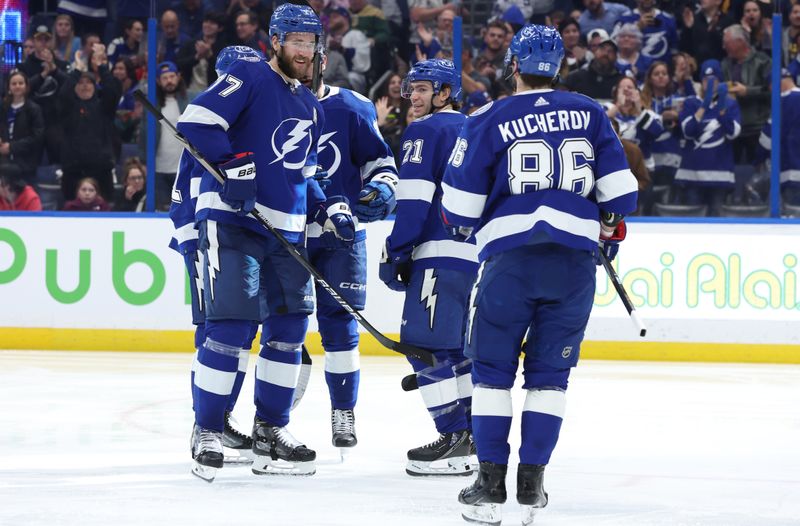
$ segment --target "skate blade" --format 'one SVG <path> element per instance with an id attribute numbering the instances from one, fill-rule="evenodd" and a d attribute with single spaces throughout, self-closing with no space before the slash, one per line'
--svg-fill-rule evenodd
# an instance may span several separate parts
<path id="1" fill-rule="evenodd" d="M 502 504 L 490 503 L 472 505 L 462 504 L 462 517 L 465 521 L 478 524 L 493 526 L 499 526 L 502 521 Z"/>
<path id="2" fill-rule="evenodd" d="M 353 449 L 352 447 L 338 447 L 341 463 L 344 463 L 351 453 Z"/>
<path id="3" fill-rule="evenodd" d="M 472 474 L 473 470 L 469 462 L 469 457 L 456 457 L 429 462 L 409 460 L 406 469 L 407 474 L 414 476 L 468 476 Z"/>
<path id="4" fill-rule="evenodd" d="M 274 460 L 270 457 L 260 456 L 256 456 L 251 467 L 252 472 L 257 475 L 277 475 L 310 476 L 316 473 L 316 469 L 314 461 L 306 462 L 290 462 L 282 460 Z"/>
<path id="5" fill-rule="evenodd" d="M 195 461 L 194 461 L 191 469 L 191 473 L 197 477 L 209 483 L 213 482 L 215 478 L 218 468 L 206 466 L 202 465 Z"/>
<path id="6" fill-rule="evenodd" d="M 236 466 L 250 465 L 256 457 L 251 448 L 230 448 L 225 445 L 224 450 L 225 454 L 224 459 L 224 464 Z"/>
<path id="7" fill-rule="evenodd" d="M 535 515 L 544 508 L 539 507 L 535 507 L 530 505 L 521 505 L 522 515 L 522 526 L 531 526 L 534 521 Z"/>

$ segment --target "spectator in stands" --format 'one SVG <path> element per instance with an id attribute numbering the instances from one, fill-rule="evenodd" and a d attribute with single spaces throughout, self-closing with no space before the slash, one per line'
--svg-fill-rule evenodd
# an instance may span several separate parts
<path id="1" fill-rule="evenodd" d="M 460 1 L 450 2 L 444 2 L 444 0 L 406 0 L 409 10 L 410 21 L 413 27 L 417 28 L 420 23 L 429 29 L 432 29 L 436 18 L 445 10 L 450 10 L 458 16 L 461 12 Z M 412 54 L 415 46 L 420 43 L 421 38 L 416 30 L 412 30 L 409 40 Z M 398 0 L 399 4 L 403 0 Z"/>
<path id="2" fill-rule="evenodd" d="M 272 5 L 283 3 L 283 1 L 268 2 L 260 0 L 230 0 L 225 13 L 228 20 L 236 26 L 230 27 L 226 30 L 228 40 L 235 40 L 231 37 L 239 33 L 239 18 L 242 13 L 250 13 L 254 15 L 250 22 L 255 26 L 255 33 L 259 33 L 259 28 L 265 29 L 268 28 L 273 9 Z M 271 47 L 264 33 L 261 37 L 267 41 L 267 47 L 271 52 Z M 208 6 L 210 10 L 222 11 L 218 7 Z"/>
<path id="3" fill-rule="evenodd" d="M 32 37 L 28 37 L 23 41 L 22 52 L 22 57 L 21 62 L 24 63 L 30 55 L 34 53 L 35 49 L 34 42 Z"/>
<path id="4" fill-rule="evenodd" d="M 27 76 L 31 80 L 37 75 L 47 76 L 53 73 L 57 69 L 63 72 L 67 71 L 67 63 L 56 57 L 53 48 L 53 42 L 52 35 L 46 26 L 38 26 L 33 36 L 34 51 L 19 67 Z"/>
<path id="5" fill-rule="evenodd" d="M 107 52 L 110 63 L 116 63 L 119 58 L 126 57 L 130 57 L 135 66 L 139 67 L 145 63 L 143 59 L 146 46 L 144 39 L 144 26 L 138 19 L 129 19 L 125 21 L 123 28 L 123 35 L 112 40 L 109 45 Z"/>
<path id="6" fill-rule="evenodd" d="M 67 13 L 72 17 L 76 34 L 81 35 L 88 32 L 99 34 L 103 33 L 108 16 L 107 4 L 106 0 L 58 0 L 58 12 Z"/>
<path id="7" fill-rule="evenodd" d="M 101 194 L 108 197 L 113 194 L 112 170 L 113 166 L 112 139 L 114 132 L 114 118 L 118 102 L 122 94 L 120 83 L 113 75 L 108 66 L 108 57 L 104 54 L 93 52 L 92 63 L 96 67 L 100 77 L 100 87 L 96 86 L 94 74 L 87 72 L 74 71 L 69 74 L 59 93 L 59 120 L 63 126 L 64 136 L 61 158 L 63 174 L 61 181 L 62 193 L 65 200 L 74 198 L 77 182 L 86 177 L 92 177 L 100 184 Z"/>
<path id="8" fill-rule="evenodd" d="M 202 25 L 205 19 L 204 14 L 205 11 L 202 0 L 183 0 L 179 3 L 174 5 L 173 8 L 179 19 L 180 27 L 184 34 L 188 36 L 190 40 L 199 39 L 202 33 Z"/>
<path id="9" fill-rule="evenodd" d="M 636 24 L 628 23 L 620 26 L 615 33 L 614 40 L 617 45 L 618 51 L 616 65 L 617 69 L 624 75 L 633 76 L 637 82 L 641 82 L 644 78 L 645 73 L 653 61 L 641 53 L 642 39 L 642 34 Z"/>
<path id="10" fill-rule="evenodd" d="M 723 44 L 727 55 L 722 62 L 722 73 L 729 86 L 729 93 L 735 97 L 741 112 L 741 133 L 737 139 L 734 148 L 737 164 L 750 164 L 754 157 L 760 132 L 770 115 L 770 86 L 771 59 L 766 55 L 752 49 L 748 33 L 740 25 L 736 24 L 725 29 L 723 39 Z"/>
<path id="11" fill-rule="evenodd" d="M 258 20 L 257 14 L 251 11 L 245 11 L 239 13 L 235 18 L 236 38 L 237 36 L 236 44 L 250 47 L 258 51 L 262 52 L 265 56 L 269 56 L 268 49 L 270 49 L 266 36 L 259 31 Z"/>
<path id="12" fill-rule="evenodd" d="M 598 29 L 589 33 L 590 50 L 593 46 L 593 57 L 586 68 L 580 69 L 569 74 L 564 83 L 568 90 L 578 92 L 595 99 L 608 100 L 612 98 L 612 90 L 622 76 L 616 68 L 617 46 L 604 30 Z"/>
<path id="13" fill-rule="evenodd" d="M 512 8 L 516 8 L 522 17 L 523 21 L 530 20 L 534 13 L 534 8 L 533 3 L 528 0 L 495 0 L 492 6 L 491 19 L 499 19 Z M 551 0 L 546 1 L 548 2 L 543 2 L 542 8 L 536 10 L 540 12 L 548 7 L 544 4 L 548 4 L 551 6 L 549 10 L 552 10 L 552 5 L 555 3 Z"/>
<path id="14" fill-rule="evenodd" d="M 688 4 L 683 8 L 682 17 L 684 27 L 680 37 L 680 49 L 694 56 L 700 62 L 710 59 L 718 59 L 723 56 L 722 37 L 724 29 L 733 24 L 733 18 L 728 14 L 721 11 L 722 0 L 700 0 L 696 12 Z"/>
<path id="15" fill-rule="evenodd" d="M 376 79 L 391 67 L 390 30 L 383 11 L 366 0 L 350 0 L 350 11 L 353 16 L 353 28 L 362 32 L 367 38 L 371 51 L 371 67 L 374 73 L 372 76 Z M 452 18 L 451 20 L 450 33 L 452 43 Z M 436 37 L 444 44 L 440 34 Z M 447 12 L 452 14 L 451 10 Z"/>
<path id="16" fill-rule="evenodd" d="M 215 67 L 217 55 L 226 45 L 222 32 L 224 28 L 224 15 L 217 12 L 208 12 L 203 16 L 202 35 L 198 40 L 186 42 L 179 53 L 176 64 L 186 84 L 190 98 L 204 90 L 214 82 L 217 78 Z"/>
<path id="17" fill-rule="evenodd" d="M 114 122 L 116 132 L 114 148 L 115 158 L 119 157 L 121 143 L 136 143 L 138 138 L 138 131 L 142 116 L 142 109 L 140 105 L 135 99 L 133 94 L 139 86 L 132 61 L 127 57 L 119 60 L 114 66 L 112 73 L 121 85 L 122 95 L 117 106 Z"/>
<path id="18" fill-rule="evenodd" d="M 601 29 L 610 34 L 613 30 L 616 21 L 622 16 L 630 14 L 630 9 L 625 5 L 617 3 L 604 2 L 603 0 L 583 0 L 583 4 L 586 8 L 581 14 L 578 20 L 583 35 L 586 36 L 592 31 L 596 29 Z"/>
<path id="19" fill-rule="evenodd" d="M 614 103 L 608 106 L 607 113 L 610 119 L 617 121 L 620 130 L 619 135 L 637 144 L 642 151 L 647 169 L 652 172 L 655 166 L 651 151 L 654 143 L 664 132 L 661 117 L 650 109 L 651 101 L 643 99 L 637 84 L 633 78 L 625 76 L 620 78 L 612 93 Z"/>
<path id="20" fill-rule="evenodd" d="M 401 97 L 402 76 L 393 72 L 387 81 L 383 92 L 375 102 L 379 131 L 391 148 L 397 163 L 401 160 L 400 153 L 401 139 L 406 127 L 406 115 L 409 111 L 410 101 Z"/>
<path id="21" fill-rule="evenodd" d="M 341 52 L 329 49 L 327 52 L 327 62 L 324 76 L 326 85 L 334 86 L 352 89 L 349 78 L 349 72 L 345 58 Z"/>
<path id="22" fill-rule="evenodd" d="M 800 51 L 800 46 L 798 46 L 798 37 L 800 37 L 800 3 L 793 4 L 788 18 L 789 24 L 783 32 L 783 37 L 782 48 L 784 56 L 783 63 L 788 64 L 795 61 Z"/>
<path id="23" fill-rule="evenodd" d="M 673 72 L 672 81 L 672 89 L 676 96 L 679 96 L 684 98 L 696 95 L 700 90 L 700 84 L 692 80 L 697 69 L 697 64 L 693 57 L 688 54 L 683 52 L 679 52 L 672 57 L 672 68 Z"/>
<path id="24" fill-rule="evenodd" d="M 762 9 L 759 3 L 754 0 L 748 0 L 744 5 L 744 13 L 741 21 L 741 25 L 745 31 L 749 34 L 751 47 L 756 50 L 764 53 L 770 56 L 772 47 L 772 19 L 762 16 Z"/>
<path id="25" fill-rule="evenodd" d="M 443 52 L 442 45 L 435 36 L 434 31 L 430 30 L 423 23 L 418 23 L 417 32 L 420 38 L 420 43 L 416 45 L 416 62 L 428 59 L 437 58 L 442 58 Z"/>
<path id="26" fill-rule="evenodd" d="M 476 91 L 487 91 L 491 89 L 492 81 L 488 78 L 478 72 L 473 61 L 473 50 L 467 38 L 463 40 L 462 47 L 462 87 L 466 94 L 469 94 Z"/>
<path id="27" fill-rule="evenodd" d="M 351 17 L 348 10 L 340 7 L 332 10 L 329 14 L 329 34 L 327 44 L 329 49 L 340 52 L 346 58 L 348 69 L 348 78 L 352 89 L 362 94 L 366 92 L 366 74 L 370 69 L 371 64 L 370 53 L 370 44 L 363 32 L 351 28 Z"/>
<path id="28" fill-rule="evenodd" d="M 461 110 L 461 112 L 467 115 L 470 115 L 477 110 L 492 100 L 490 94 L 485 91 L 475 91 L 468 96 Z"/>
<path id="29" fill-rule="evenodd" d="M 635 215 L 646 215 L 644 208 L 644 204 L 645 196 L 650 195 L 650 191 L 652 187 L 651 175 L 646 166 L 643 153 L 639 146 L 634 142 L 624 138 L 620 135 L 619 122 L 612 118 L 611 123 L 613 128 L 620 140 L 629 166 L 637 181 L 639 194 L 637 210 Z"/>
<path id="30" fill-rule="evenodd" d="M 87 71 L 91 60 L 91 55 L 95 44 L 101 43 L 101 39 L 97 34 L 91 33 L 87 33 L 81 36 L 81 47 L 75 51 L 71 65 L 72 69 L 82 71 Z"/>
<path id="31" fill-rule="evenodd" d="M 637 8 L 631 14 L 621 16 L 615 26 L 615 31 L 622 25 L 630 23 L 637 24 L 643 35 L 642 42 L 642 54 L 652 60 L 669 61 L 673 53 L 677 52 L 678 42 L 677 26 L 673 16 L 656 8 L 656 0 L 636 0 Z"/>
<path id="32" fill-rule="evenodd" d="M 167 9 L 162 15 L 160 21 L 160 34 L 158 44 L 157 61 L 162 62 L 167 61 L 176 62 L 179 51 L 183 45 L 191 40 L 181 32 L 179 19 L 175 11 Z"/>
<path id="33" fill-rule="evenodd" d="M 181 143 L 177 140 L 164 123 L 157 127 L 156 142 L 155 175 L 156 193 L 156 206 L 158 210 L 168 211 L 171 200 L 171 191 L 183 149 Z M 176 123 L 189 102 L 185 84 L 175 64 L 170 62 L 163 62 L 158 65 L 157 91 L 156 96 L 158 107 L 169 122 Z M 139 134 L 144 138 L 144 134 Z"/>
<path id="34" fill-rule="evenodd" d="M 708 207 L 709 215 L 719 216 L 720 208 L 734 188 L 734 141 L 742 129 L 738 104 L 729 94 L 729 86 L 723 81 L 722 71 L 719 61 L 711 59 L 701 65 L 702 83 L 702 97 L 691 97 L 686 100 L 678 118 L 686 143 L 683 149 L 680 166 L 676 173 L 675 181 L 682 191 L 680 201 L 694 205 L 704 204 Z"/>
<path id="35" fill-rule="evenodd" d="M 780 150 L 780 177 L 783 202 L 793 206 L 800 206 L 800 92 L 795 83 L 792 75 L 787 69 L 783 67 L 781 83 L 781 121 Z M 763 127 L 759 140 L 760 159 L 768 159 L 772 148 L 771 120 Z M 769 176 L 762 188 L 754 187 L 753 191 L 760 191 L 763 195 L 769 192 Z M 748 183 L 752 188 L 755 180 Z"/>
<path id="36" fill-rule="evenodd" d="M 558 26 L 558 30 L 561 35 L 565 51 L 565 62 L 567 67 L 567 71 L 571 72 L 581 68 L 588 63 L 589 58 L 586 48 L 580 45 L 581 28 L 577 21 L 572 18 L 565 18 Z"/>
<path id="37" fill-rule="evenodd" d="M 54 24 L 55 42 L 55 46 L 54 50 L 56 57 L 68 63 L 72 62 L 75 52 L 81 47 L 81 39 L 75 35 L 74 26 L 72 19 L 69 14 L 61 14 L 56 17 Z"/>
<path id="38" fill-rule="evenodd" d="M 65 211 L 86 212 L 109 211 L 110 207 L 100 193 L 100 186 L 95 178 L 86 177 L 79 180 L 77 184 L 74 199 L 65 203 L 63 210 Z"/>
<path id="39" fill-rule="evenodd" d="M 118 193 L 114 201 L 114 210 L 124 212 L 140 212 L 144 211 L 146 199 L 146 168 L 138 157 L 131 157 L 125 161 L 122 178 L 122 188 Z"/>
<path id="40" fill-rule="evenodd" d="M 45 125 L 41 108 L 34 102 L 28 100 L 29 82 L 25 74 L 20 71 L 13 71 L 7 78 L 5 96 L 0 107 L 0 171 L 10 175 L 12 179 L 25 181 L 29 184 L 35 180 L 36 170 L 41 156 Z"/>
<path id="41" fill-rule="evenodd" d="M 435 20 L 436 24 L 434 32 L 434 35 L 436 39 L 445 50 L 453 50 L 453 26 L 455 15 L 453 11 L 449 10 L 445 10 Z M 358 1 L 365 1 L 363 0 L 355 0 Z"/>
<path id="42" fill-rule="evenodd" d="M 13 178 L 7 174 L 0 174 L 0 211 L 4 210 L 9 211 L 42 211 L 41 199 L 33 187 L 21 179 Z"/>
<path id="43" fill-rule="evenodd" d="M 478 55 L 476 61 L 483 59 L 489 61 L 495 69 L 503 69 L 504 63 L 507 47 L 505 46 L 506 38 L 508 32 L 505 23 L 499 20 L 494 20 L 487 25 L 484 37 L 484 47 Z"/>

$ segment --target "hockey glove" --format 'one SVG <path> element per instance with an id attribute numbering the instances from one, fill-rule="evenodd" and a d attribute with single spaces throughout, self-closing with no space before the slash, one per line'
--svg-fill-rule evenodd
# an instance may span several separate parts
<path id="1" fill-rule="evenodd" d="M 709 110 L 712 104 L 714 93 L 715 95 L 716 78 L 710 77 L 707 82 L 703 100 L 702 107 L 705 110 Z"/>
<path id="2" fill-rule="evenodd" d="M 333 248 L 352 245 L 355 235 L 355 223 L 352 216 L 347 198 L 343 196 L 333 196 L 328 198 L 325 202 L 318 210 L 314 219 L 323 229 L 323 234 L 319 237 L 327 247 Z"/>
<path id="3" fill-rule="evenodd" d="M 325 191 L 330 185 L 332 181 L 329 176 L 328 171 L 324 170 L 318 165 L 315 173 L 313 177 L 318 183 L 321 189 L 321 190 Z"/>
<path id="4" fill-rule="evenodd" d="M 364 186 L 359 195 L 358 203 L 354 207 L 354 212 L 360 221 L 369 222 L 384 219 L 394 210 L 396 202 L 395 193 L 395 186 L 383 180 L 376 181 L 372 180 Z"/>
<path id="5" fill-rule="evenodd" d="M 601 225 L 601 234 L 598 249 L 603 252 L 609 261 L 613 261 L 617 254 L 619 249 L 619 243 L 625 239 L 626 235 L 626 225 L 624 220 L 620 220 L 613 229 L 614 230 L 607 229 L 605 225 Z M 597 265 L 602 265 L 599 254 L 598 254 L 595 261 Z"/>
<path id="6" fill-rule="evenodd" d="M 241 216 L 245 216 L 252 211 L 255 207 L 257 197 L 256 168 L 251 156 L 252 152 L 236 154 L 235 158 L 219 166 L 225 177 L 220 194 L 221 200 L 232 208 Z"/>
<path id="7" fill-rule="evenodd" d="M 389 257 L 388 252 L 387 245 L 384 245 L 382 256 L 379 266 L 379 278 L 392 290 L 402 292 L 406 291 L 410 278 L 411 261 L 408 256 L 401 256 Z"/>
<path id="8" fill-rule="evenodd" d="M 723 109 L 725 105 L 725 101 L 728 96 L 728 87 L 727 83 L 723 82 L 718 85 L 716 93 L 717 97 L 717 103 L 722 105 Z"/>

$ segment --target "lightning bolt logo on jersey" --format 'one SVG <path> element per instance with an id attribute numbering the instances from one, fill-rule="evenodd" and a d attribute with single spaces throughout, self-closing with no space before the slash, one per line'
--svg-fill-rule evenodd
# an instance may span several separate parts
<path id="1" fill-rule="evenodd" d="M 287 81 L 266 62 L 233 61 L 222 79 L 199 95 L 187 108 L 178 123 L 178 128 L 209 162 L 219 165 L 242 152 L 251 152 L 256 168 L 257 197 L 256 207 L 291 243 L 299 240 L 306 224 L 306 178 L 314 174 L 314 169 L 307 162 L 315 151 L 325 121 L 321 106 L 309 90 L 296 81 Z M 196 221 L 211 219 L 244 227 L 267 236 L 269 232 L 253 218 L 239 216 L 219 197 L 221 186 L 209 173 L 202 176 L 196 210 Z M 225 82 L 229 77 L 237 82 Z"/>
<path id="2" fill-rule="evenodd" d="M 677 26 L 674 18 L 670 15 L 656 8 L 655 13 L 655 24 L 646 26 L 641 30 L 643 35 L 641 54 L 650 59 L 664 61 L 668 63 L 672 54 L 677 50 L 678 42 Z M 621 16 L 617 21 L 615 25 L 615 33 L 618 28 L 625 24 L 631 23 L 635 24 L 640 20 L 641 16 L 638 9 L 634 9 L 632 14 Z"/>
<path id="3" fill-rule="evenodd" d="M 700 183 L 706 185 L 733 185 L 735 180 L 734 169 L 733 141 L 741 132 L 740 110 L 736 101 L 729 97 L 722 101 L 718 101 L 705 111 L 701 121 L 697 121 L 695 114 L 702 105 L 702 100 L 696 96 L 685 99 L 683 108 L 679 116 L 679 122 L 686 141 L 683 150 L 679 168 L 676 174 L 676 181 L 682 181 L 686 183 Z"/>

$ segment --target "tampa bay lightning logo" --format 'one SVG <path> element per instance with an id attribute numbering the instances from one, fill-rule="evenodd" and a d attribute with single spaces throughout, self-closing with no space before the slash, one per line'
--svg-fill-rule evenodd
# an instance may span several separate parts
<path id="1" fill-rule="evenodd" d="M 330 177 L 334 175 L 338 169 L 341 163 L 341 152 L 337 145 L 330 139 L 338 132 L 334 131 L 332 132 L 323 134 L 320 138 L 318 148 L 318 153 L 321 165 L 325 167 Z M 333 160 L 329 159 L 331 154 L 333 155 Z M 325 154 L 323 156 L 323 152 L 330 152 Z"/>
<path id="2" fill-rule="evenodd" d="M 282 121 L 274 131 L 271 138 L 271 146 L 276 158 L 269 164 L 281 161 L 285 169 L 301 169 L 305 166 L 307 157 L 311 147 L 312 141 L 311 129 L 314 121 L 305 119 L 290 118 Z"/>
<path id="3" fill-rule="evenodd" d="M 641 53 L 648 58 L 660 58 L 667 54 L 669 47 L 666 31 L 656 31 L 658 32 L 647 33 L 644 35 Z"/>

